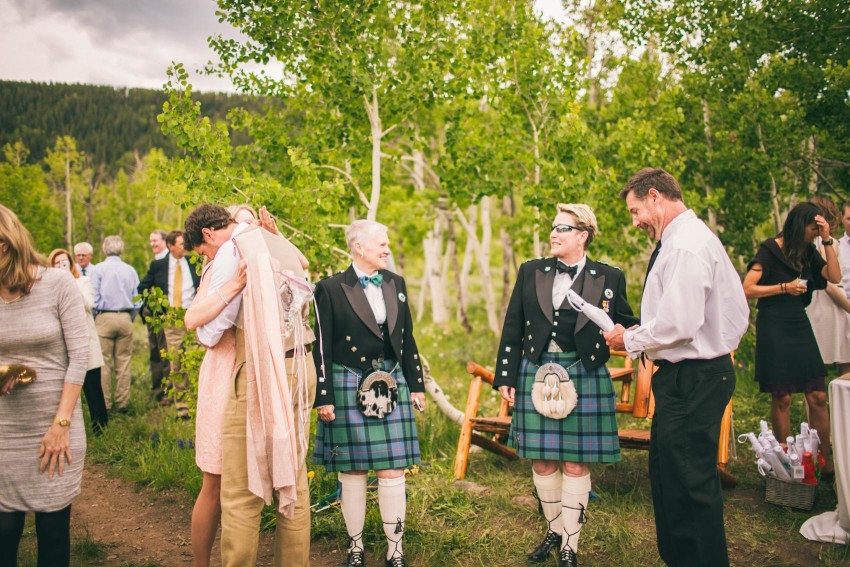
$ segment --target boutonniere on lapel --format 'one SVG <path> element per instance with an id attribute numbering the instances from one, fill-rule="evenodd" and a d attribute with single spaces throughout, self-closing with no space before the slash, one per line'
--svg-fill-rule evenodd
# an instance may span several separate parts
<path id="1" fill-rule="evenodd" d="M 403 303 L 406 302 L 406 295 L 403 293 L 399 293 L 398 296 L 399 301 Z"/>
<path id="2" fill-rule="evenodd" d="M 610 310 L 610 301 L 608 300 L 603 300 L 602 303 L 602 308 L 604 312 L 608 313 Z"/>
<path id="3" fill-rule="evenodd" d="M 594 269 L 590 269 L 589 272 L 591 275 L 595 276 L 596 274 L 596 270 Z"/>
<path id="4" fill-rule="evenodd" d="M 546 266 L 544 269 L 545 272 L 549 272 L 551 270 L 551 266 Z"/>
<path id="5" fill-rule="evenodd" d="M 608 299 L 612 299 L 614 294 L 613 295 L 613 290 L 609 288 L 606 288 L 604 291 L 604 296 Z"/>

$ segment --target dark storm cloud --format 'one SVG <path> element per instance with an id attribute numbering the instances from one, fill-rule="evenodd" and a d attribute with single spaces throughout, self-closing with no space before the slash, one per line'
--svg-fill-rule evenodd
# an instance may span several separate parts
<path id="1" fill-rule="evenodd" d="M 140 32 L 155 35 L 167 41 L 180 43 L 189 38 L 195 43 L 218 31 L 220 27 L 215 16 L 216 4 L 213 0 L 10 0 L 25 20 L 35 19 L 46 14 L 58 14 L 71 19 L 91 35 L 93 40 L 104 42 L 120 41 L 125 35 Z"/>

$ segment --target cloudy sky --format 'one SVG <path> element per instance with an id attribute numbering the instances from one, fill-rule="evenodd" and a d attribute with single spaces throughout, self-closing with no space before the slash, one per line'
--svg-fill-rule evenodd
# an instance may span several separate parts
<path id="1" fill-rule="evenodd" d="M 81 83 L 133 87 L 160 88 L 166 80 L 166 70 L 171 61 L 181 61 L 190 72 L 200 69 L 215 55 L 207 44 L 207 37 L 218 34 L 232 37 L 237 34 L 232 28 L 217 21 L 215 0 L 0 0 L 0 58 L 0 80 Z M 191 81 L 197 90 L 232 90 L 229 81 L 194 74 Z M 560 0 L 536 0 L 537 7 L 552 18 L 561 15 Z"/>

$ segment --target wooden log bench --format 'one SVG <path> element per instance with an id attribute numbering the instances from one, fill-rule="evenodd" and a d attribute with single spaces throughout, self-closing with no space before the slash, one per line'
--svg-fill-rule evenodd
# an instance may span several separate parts
<path id="1" fill-rule="evenodd" d="M 467 372 L 472 376 L 454 466 L 454 476 L 458 479 L 465 478 L 469 460 L 469 451 L 472 444 L 514 461 L 518 457 L 514 449 L 506 445 L 511 423 L 510 404 L 501 397 L 497 416 L 478 416 L 481 394 L 484 383 L 492 387 L 494 376 L 493 372 L 471 361 L 467 365 Z M 615 383 L 620 383 L 620 391 L 616 405 L 617 412 L 629 414 L 634 418 L 648 420 L 654 415 L 654 400 L 651 389 L 651 380 L 656 366 L 640 363 L 636 369 L 631 359 L 624 352 L 614 351 L 611 359 L 622 359 L 623 367 L 609 366 L 609 371 Z M 737 480 L 725 470 L 729 459 L 732 424 L 732 402 L 730 401 L 723 416 L 718 454 L 718 469 L 724 487 L 737 485 Z M 650 432 L 648 428 L 620 428 L 619 434 L 621 448 L 649 450 Z"/>

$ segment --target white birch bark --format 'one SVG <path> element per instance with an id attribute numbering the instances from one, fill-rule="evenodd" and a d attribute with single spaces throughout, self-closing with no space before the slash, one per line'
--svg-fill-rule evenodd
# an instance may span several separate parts
<path id="1" fill-rule="evenodd" d="M 467 315 L 469 306 L 468 295 L 470 275 L 475 249 L 476 239 L 467 231 L 467 236 L 464 256 L 461 269 L 459 275 L 458 298 L 458 318 L 468 323 Z M 474 226 L 477 224 L 477 208 L 471 205 L 468 210 L 468 222 Z M 461 224 L 463 227 L 463 220 Z"/>

